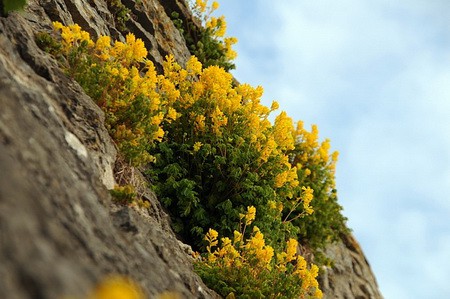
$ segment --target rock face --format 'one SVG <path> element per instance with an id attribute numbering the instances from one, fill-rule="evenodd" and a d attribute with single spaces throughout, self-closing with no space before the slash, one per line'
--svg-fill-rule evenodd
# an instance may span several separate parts
<path id="1" fill-rule="evenodd" d="M 347 299 L 351 298 L 360 299 L 380 299 L 382 296 L 378 288 L 377 283 L 369 264 L 364 255 L 358 243 L 352 235 L 343 235 L 340 242 L 329 245 L 324 253 L 335 262 L 332 268 L 326 268 L 323 275 L 321 275 L 319 283 L 324 294 L 324 299 Z"/>
<path id="2" fill-rule="evenodd" d="M 153 204 L 149 212 L 139 212 L 131 208 L 113 206 L 107 189 L 114 185 L 113 170 L 116 158 L 116 150 L 104 126 L 102 112 L 80 87 L 63 73 L 52 59 L 38 48 L 34 41 L 34 32 L 50 26 L 50 20 L 44 8 L 52 7 L 61 8 L 59 19 L 71 22 L 89 13 L 92 29 L 100 33 L 110 29 L 108 21 L 100 22 L 99 12 L 83 1 L 53 1 L 41 6 L 32 2 L 24 15 L 12 14 L 7 18 L 0 18 L 0 238 L 0 293 L 2 298 L 61 298 L 65 296 L 85 296 L 97 281 L 112 273 L 119 273 L 130 277 L 141 285 L 151 298 L 166 290 L 178 292 L 184 298 L 215 298 L 214 293 L 206 288 L 192 269 L 192 261 L 171 230 L 167 217 L 152 194 L 147 190 L 146 198 Z M 147 3 L 153 5 L 163 16 L 169 21 L 158 1 Z M 181 58 L 188 57 L 186 46 L 178 41 L 177 49 L 184 49 Z M 166 38 L 159 48 L 163 49 L 171 41 Z M 74 14 L 76 6 L 84 7 L 84 11 Z M 170 35 L 180 37 L 176 29 Z M 161 59 L 161 54 L 155 55 L 154 60 Z M 159 43 L 154 39 L 147 42 Z"/>
<path id="3" fill-rule="evenodd" d="M 194 272 L 187 246 L 179 242 L 170 228 L 169 219 L 150 190 L 143 190 L 144 196 L 151 204 L 149 211 L 113 205 L 108 190 L 115 185 L 116 149 L 104 126 L 102 112 L 77 84 L 63 73 L 52 58 L 37 47 L 33 37 L 36 32 L 51 29 L 51 21 L 60 21 L 66 24 L 76 23 L 95 36 L 107 34 L 120 39 L 125 35 L 106 0 L 29 0 L 25 11 L 0 18 L 0 278 L 0 294 L 2 298 L 82 298 L 105 276 L 116 273 L 128 276 L 141 285 L 151 299 L 164 291 L 176 291 L 184 298 L 217 298 L 216 294 L 205 286 Z M 125 24 L 136 36 L 143 39 L 156 66 L 160 68 L 164 55 L 172 53 L 181 64 L 189 57 L 188 47 L 168 16 L 174 11 L 178 12 L 182 19 L 191 18 L 184 0 L 121 0 L 131 12 L 132 18 Z M 375 280 L 361 251 L 344 242 L 330 247 L 327 253 L 336 260 L 336 267 L 327 271 L 323 278 L 323 287 L 327 298 L 380 298 Z"/>

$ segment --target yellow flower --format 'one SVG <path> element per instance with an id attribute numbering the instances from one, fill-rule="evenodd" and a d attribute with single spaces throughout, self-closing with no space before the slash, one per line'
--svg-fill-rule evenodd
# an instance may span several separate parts
<path id="1" fill-rule="evenodd" d="M 119 70 L 118 69 L 114 67 L 114 69 L 113 67 L 110 71 L 110 73 L 112 76 L 116 76 L 119 75 Z"/>
<path id="2" fill-rule="evenodd" d="M 195 142 L 195 143 L 193 147 L 193 151 L 196 152 L 200 150 L 200 149 L 203 144 L 200 142 Z"/>
<path id="3" fill-rule="evenodd" d="M 133 33 L 128 33 L 126 37 L 126 42 L 128 46 L 130 52 L 129 53 L 131 60 L 142 61 L 147 55 L 147 50 L 144 43 L 140 38 L 136 39 Z"/>
<path id="4" fill-rule="evenodd" d="M 277 209 L 277 205 L 275 201 L 271 200 L 269 200 L 268 203 L 270 209 L 275 210 Z"/>
<path id="5" fill-rule="evenodd" d="M 154 125 L 160 125 L 164 117 L 164 114 L 161 112 L 151 118 L 151 123 Z"/>
<path id="6" fill-rule="evenodd" d="M 275 188 L 279 188 L 283 186 L 285 183 L 287 179 L 287 171 L 286 171 L 279 174 L 275 177 L 275 182 L 274 186 Z"/>
<path id="7" fill-rule="evenodd" d="M 254 251 L 261 250 L 265 245 L 264 235 L 261 233 L 258 227 L 254 226 L 253 228 L 253 232 L 254 234 L 247 242 L 245 246 L 245 248 L 246 248 L 251 251 L 254 250 Z"/>
<path id="8" fill-rule="evenodd" d="M 159 127 L 158 127 L 157 131 L 154 134 L 153 139 L 160 142 L 164 136 L 165 133 L 163 129 Z"/>
<path id="9" fill-rule="evenodd" d="M 220 128 L 228 124 L 228 119 L 226 115 L 216 106 L 216 107 L 212 113 L 211 115 L 212 123 L 212 129 L 215 134 L 219 136 L 223 135 L 220 129 Z"/>
<path id="10" fill-rule="evenodd" d="M 218 244 L 218 239 L 217 241 L 218 236 L 218 232 L 215 230 L 210 228 L 207 234 L 205 235 L 205 239 L 209 244 L 207 247 L 208 252 L 211 252 L 210 249 Z"/>
<path id="11" fill-rule="evenodd" d="M 237 39 L 233 37 L 228 37 L 224 39 L 226 53 L 225 56 L 228 60 L 234 60 L 237 56 L 237 52 L 232 49 L 232 45 L 236 44 L 237 43 Z"/>
<path id="12" fill-rule="evenodd" d="M 207 1 L 203 0 L 196 0 L 196 4 L 195 6 L 199 11 L 203 13 L 204 12 L 206 11 L 207 3 Z"/>
<path id="13" fill-rule="evenodd" d="M 297 248 L 298 244 L 297 240 L 291 238 L 287 241 L 286 254 L 286 261 L 289 262 L 290 262 L 296 258 Z"/>
<path id="14" fill-rule="evenodd" d="M 274 139 L 270 135 L 269 141 L 268 139 L 262 150 L 260 154 L 260 158 L 262 162 L 267 162 L 268 159 L 272 154 L 275 151 L 277 144 Z"/>
<path id="15" fill-rule="evenodd" d="M 225 237 L 221 239 L 222 244 L 222 248 L 223 247 L 231 246 L 231 239 L 227 238 L 229 237 Z"/>
<path id="16" fill-rule="evenodd" d="M 203 115 L 197 115 L 195 118 L 194 125 L 195 129 L 200 132 L 204 131 L 205 127 L 205 116 Z"/>
<path id="17" fill-rule="evenodd" d="M 303 207 L 306 213 L 308 214 L 312 214 L 314 211 L 312 207 L 310 205 L 311 200 L 312 202 L 313 196 L 313 192 L 314 190 L 309 187 L 302 187 L 303 192 L 301 197 L 303 201 Z"/>
<path id="18" fill-rule="evenodd" d="M 235 244 L 242 241 L 242 234 L 239 232 L 235 230 L 234 233 L 234 238 L 233 240 L 234 244 Z"/>
<path id="19" fill-rule="evenodd" d="M 281 114 L 276 117 L 274 127 L 274 138 L 278 146 L 283 150 L 290 150 L 294 149 L 294 141 L 293 131 L 294 133 L 293 123 L 292 119 L 283 111 Z"/>
<path id="20" fill-rule="evenodd" d="M 245 224 L 248 225 L 252 223 L 255 218 L 256 214 L 256 208 L 254 206 L 250 206 L 248 207 L 247 208 L 247 213 L 245 215 Z"/>
<path id="21" fill-rule="evenodd" d="M 217 25 L 215 26 L 217 29 L 214 33 L 215 36 L 220 37 L 224 37 L 226 33 L 227 25 L 224 16 L 219 16 L 221 17 L 217 18 Z"/>
<path id="22" fill-rule="evenodd" d="M 129 70 L 126 68 L 125 67 L 121 67 L 120 70 L 120 76 L 122 80 L 124 80 L 128 77 L 129 73 Z"/>
<path id="23" fill-rule="evenodd" d="M 102 52 L 110 48 L 111 46 L 111 38 L 108 36 L 101 36 L 97 39 L 95 47 L 96 49 L 97 50 Z"/>
<path id="24" fill-rule="evenodd" d="M 273 101 L 270 109 L 272 111 L 277 110 L 279 107 L 279 103 L 277 101 Z"/>
<path id="25" fill-rule="evenodd" d="M 130 280 L 124 277 L 118 276 L 113 276 L 106 279 L 99 284 L 94 291 L 89 297 L 91 299 L 144 299 L 145 297 L 140 287 Z"/>
<path id="26" fill-rule="evenodd" d="M 191 56 L 186 65 L 186 69 L 190 75 L 197 75 L 201 74 L 202 70 L 202 65 L 195 56 Z"/>
<path id="27" fill-rule="evenodd" d="M 274 249 L 270 246 L 263 246 L 265 247 L 261 249 L 256 251 L 256 255 L 260 262 L 261 263 L 265 266 L 268 267 L 274 255 Z"/>
<path id="28" fill-rule="evenodd" d="M 169 122 L 173 120 L 176 120 L 178 116 L 178 115 L 177 111 L 174 108 L 170 107 L 169 107 L 167 112 L 167 116 L 166 114 L 168 121 L 169 119 Z"/>
<path id="29" fill-rule="evenodd" d="M 63 27 L 64 29 L 64 26 L 61 22 L 57 21 L 55 21 L 52 23 L 54 28 L 57 30 L 62 30 Z"/>

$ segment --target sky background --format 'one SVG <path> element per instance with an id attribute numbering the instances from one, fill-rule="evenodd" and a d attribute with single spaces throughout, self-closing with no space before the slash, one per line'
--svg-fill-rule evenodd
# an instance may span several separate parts
<path id="1" fill-rule="evenodd" d="M 238 37 L 235 77 L 241 82 L 264 86 L 265 91 L 264 100 L 267 106 L 273 100 L 278 100 L 281 108 L 296 120 L 303 120 L 307 125 L 318 124 L 321 138 L 330 138 L 334 149 L 340 152 L 337 173 L 337 185 L 339 197 L 349 224 L 362 246 L 376 276 L 385 299 L 450 298 L 450 146 L 450 2 L 446 0 L 308 0 L 221 0 L 218 14 L 225 14 L 228 24 L 228 35 Z"/>

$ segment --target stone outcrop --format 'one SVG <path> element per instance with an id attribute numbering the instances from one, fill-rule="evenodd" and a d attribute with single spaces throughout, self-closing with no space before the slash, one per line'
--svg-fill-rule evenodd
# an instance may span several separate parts
<path id="1" fill-rule="evenodd" d="M 326 256 L 333 260 L 333 268 L 324 268 L 324 274 L 321 275 L 319 282 L 324 293 L 324 299 L 348 299 L 352 298 L 359 299 L 379 299 L 383 298 L 378 288 L 377 282 L 368 262 L 365 257 L 356 239 L 351 235 L 342 235 L 340 241 L 328 246 L 325 251 Z"/>
<path id="2" fill-rule="evenodd" d="M 144 188 L 141 192 L 151 206 L 149 210 L 113 205 L 108 190 L 116 184 L 117 161 L 116 148 L 105 129 L 103 113 L 82 90 L 78 84 L 66 76 L 51 57 L 37 47 L 33 37 L 36 32 L 50 30 L 52 21 L 60 21 L 66 24 L 77 23 L 95 37 L 103 33 L 122 40 L 127 32 L 122 29 L 106 0 L 29 0 L 25 11 L 0 18 L 0 294 L 2 298 L 83 298 L 98 282 L 108 275 L 116 273 L 128 276 L 141 285 L 151 299 L 164 291 L 176 291 L 183 298 L 217 298 L 216 294 L 207 288 L 193 271 L 192 259 L 187 252 L 189 247 L 179 242 L 170 227 L 170 220 L 151 191 Z M 164 55 L 172 53 L 181 64 L 190 56 L 183 38 L 170 20 L 171 11 L 176 11 L 184 21 L 191 17 L 185 2 L 178 0 L 121 0 L 131 13 L 126 25 L 136 36 L 143 39 L 149 52 L 149 56 L 160 70 Z M 336 260 L 336 267 L 328 270 L 322 279 L 326 298 L 380 298 L 375 280 L 361 251 L 344 242 L 330 247 L 327 253 Z"/>
<path id="3" fill-rule="evenodd" d="M 113 170 L 116 158 L 116 149 L 104 126 L 102 112 L 77 84 L 66 76 L 51 57 L 39 49 L 34 41 L 34 33 L 50 27 L 50 17 L 67 22 L 77 21 L 98 33 L 110 33 L 111 29 L 105 3 L 94 1 L 95 9 L 86 1 L 46 1 L 42 6 L 35 2 L 30 2 L 26 12 L 22 14 L 13 13 L 7 18 L 0 18 L 0 247 L 0 293 L 2 298 L 61 298 L 65 295 L 80 299 L 100 280 L 113 273 L 125 274 L 141 285 L 151 298 L 164 291 L 176 291 L 184 298 L 214 298 L 215 294 L 207 288 L 193 271 L 191 259 L 170 228 L 168 218 L 151 192 L 147 190 L 145 197 L 153 206 L 148 211 L 112 205 L 108 189 L 114 186 Z M 148 34 L 147 43 L 154 43 L 152 55 L 156 61 L 160 61 L 164 47 L 179 49 L 181 59 L 189 55 L 176 29 L 172 28 L 172 33 L 168 30 L 164 33 L 180 40 Z M 153 18 L 166 22 L 164 27 L 171 24 L 159 2 L 149 0 L 146 4 L 159 11 Z"/>

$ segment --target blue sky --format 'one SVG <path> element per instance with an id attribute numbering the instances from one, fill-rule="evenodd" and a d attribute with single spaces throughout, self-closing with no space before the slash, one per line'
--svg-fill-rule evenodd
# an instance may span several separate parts
<path id="1" fill-rule="evenodd" d="M 234 74 L 239 81 L 263 86 L 265 90 L 264 100 L 268 105 L 273 99 L 296 120 L 304 120 L 306 124 L 317 124 L 322 138 L 330 138 L 334 149 L 340 152 L 337 174 L 339 197 L 350 226 L 362 246 L 375 273 L 385 299 L 450 298 L 450 200 L 449 196 L 450 178 L 450 2 L 446 0 L 340 0 L 283 0 L 222 0 L 218 13 L 226 15 L 229 35 L 239 39 L 236 49 L 239 54 Z"/>

